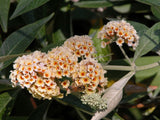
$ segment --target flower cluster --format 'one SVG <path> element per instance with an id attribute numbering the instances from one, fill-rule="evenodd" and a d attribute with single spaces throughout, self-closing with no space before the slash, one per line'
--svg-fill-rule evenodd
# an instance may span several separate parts
<path id="1" fill-rule="evenodd" d="M 73 54 L 72 54 L 70 49 L 66 47 L 59 47 L 55 48 L 48 52 L 46 59 L 45 57 L 45 62 L 48 66 L 50 73 L 49 73 L 51 77 L 61 79 L 63 77 L 70 77 L 76 72 L 78 64 L 78 58 Z"/>
<path id="2" fill-rule="evenodd" d="M 133 26 L 130 25 L 130 24 L 123 20 L 119 21 L 111 21 L 107 23 L 107 24 L 103 26 L 102 30 L 98 33 L 98 38 L 99 38 L 104 41 L 101 42 L 101 47 L 104 48 L 105 48 L 106 45 L 112 42 L 116 42 L 117 45 L 122 46 L 124 42 L 125 43 L 129 46 L 133 47 L 133 49 L 136 49 L 137 46 L 139 41 L 139 36 L 138 36 L 136 31 Z"/>
<path id="3" fill-rule="evenodd" d="M 79 86 L 83 87 L 84 91 L 83 92 L 88 94 L 89 93 L 97 92 L 98 90 L 102 90 L 102 88 L 104 88 L 107 84 L 107 80 L 104 76 L 104 74 L 107 72 L 102 68 L 101 64 L 98 63 L 97 60 L 96 60 L 92 58 L 87 58 L 89 59 L 82 60 L 79 64 L 78 73 L 76 74 L 74 74 L 73 79 L 75 82 L 74 86 L 81 87 Z"/>
<path id="4" fill-rule="evenodd" d="M 60 47 L 54 48 L 46 54 L 39 51 L 36 51 L 28 55 L 23 55 L 22 57 L 18 57 L 15 61 L 13 66 L 14 70 L 11 71 L 10 77 L 13 87 L 19 85 L 23 88 L 27 88 L 30 93 L 35 97 L 39 99 L 50 99 L 53 97 L 63 97 L 63 93 L 59 90 L 63 89 L 67 90 L 67 94 L 72 93 L 76 88 L 78 92 L 87 93 L 87 94 L 92 92 L 92 93 L 96 92 L 101 91 L 103 90 L 107 83 L 107 79 L 105 78 L 104 77 L 105 72 L 102 67 L 98 62 L 98 61 L 90 57 L 91 55 L 94 51 L 93 43 L 92 42 L 88 36 L 75 36 L 70 39 L 66 41 L 64 45 Z M 76 54 L 74 50 L 77 50 L 75 51 L 80 51 L 84 50 L 84 54 L 80 54 L 77 58 L 77 54 Z M 84 55 L 86 58 L 82 57 L 81 61 L 78 61 L 78 58 L 79 57 Z M 73 48 L 74 47 L 73 51 L 70 46 L 67 46 L 71 44 Z M 87 57 L 86 53 L 88 53 Z"/>
<path id="5" fill-rule="evenodd" d="M 83 104 L 87 104 L 88 105 L 92 108 L 96 110 L 103 110 L 107 109 L 107 107 L 106 100 L 102 98 L 100 94 L 98 93 L 94 93 L 90 94 L 85 94 L 81 96 L 81 100 Z"/>
<path id="6" fill-rule="evenodd" d="M 90 39 L 92 38 L 86 35 L 80 36 L 74 35 L 76 36 L 71 37 L 65 41 L 64 46 L 70 48 L 72 50 L 73 54 L 74 54 L 78 57 L 80 57 L 84 56 L 85 58 L 90 57 L 91 57 L 91 56 L 95 51 L 95 49 L 93 45 L 93 41 Z"/>
<path id="7" fill-rule="evenodd" d="M 55 78 L 49 77 L 49 72 L 48 68 L 46 64 L 44 64 L 44 58 L 46 58 L 46 54 L 39 51 L 36 51 L 31 54 L 27 55 L 23 55 L 22 57 L 18 57 L 15 61 L 13 67 L 16 70 L 11 71 L 10 77 L 13 87 L 19 85 L 23 88 L 27 88 L 31 94 L 35 97 L 39 99 L 43 98 L 44 99 L 50 99 L 54 96 L 61 96 L 60 89 L 54 79 Z"/>

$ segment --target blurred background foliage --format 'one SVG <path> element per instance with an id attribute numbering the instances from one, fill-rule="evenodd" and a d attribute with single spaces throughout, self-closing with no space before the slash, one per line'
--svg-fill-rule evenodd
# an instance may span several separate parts
<path id="1" fill-rule="evenodd" d="M 0 119 L 3 120 L 67 120 L 65 119 L 74 120 L 86 120 L 90 119 L 94 112 L 92 109 L 85 105 L 83 105 L 79 99 L 73 95 L 70 95 L 61 100 L 53 98 L 53 101 L 44 100 L 46 101 L 34 99 L 25 89 L 13 88 L 9 85 L 10 81 L 8 77 L 11 69 L 12 69 L 12 63 L 16 57 L 36 50 L 40 50 L 46 52 L 52 48 L 62 45 L 66 39 L 74 35 L 84 35 L 88 34 L 93 37 L 93 39 L 97 52 L 95 55 L 99 61 L 103 64 L 110 62 L 109 64 L 118 65 L 128 65 L 127 61 L 123 59 L 123 56 L 118 47 L 112 44 L 105 49 L 100 48 L 100 41 L 96 38 L 97 33 L 102 26 L 111 20 L 124 19 L 130 22 L 135 27 L 140 37 L 147 30 L 156 23 L 160 21 L 160 0 L 83 0 L 10 0 L 0 0 L 0 75 Z M 159 94 L 160 90 L 160 67 L 156 67 L 151 69 L 137 72 L 135 76 L 130 81 L 126 86 L 124 90 L 124 97 L 117 108 L 104 119 L 123 120 L 160 120 L 160 98 Z M 155 52 L 159 53 L 157 46 L 156 48 L 151 51 L 147 51 L 144 56 L 136 60 L 136 65 L 144 65 L 153 63 L 160 60 L 158 56 Z M 109 86 L 124 75 L 126 74 L 126 72 L 118 71 L 108 71 L 106 75 L 109 80 Z M 134 51 L 130 50 L 127 46 L 123 46 L 129 57 L 133 57 Z"/>

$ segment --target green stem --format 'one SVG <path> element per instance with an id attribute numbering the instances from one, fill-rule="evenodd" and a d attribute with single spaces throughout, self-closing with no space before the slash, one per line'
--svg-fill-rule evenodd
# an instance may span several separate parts
<path id="1" fill-rule="evenodd" d="M 133 67 L 129 66 L 121 66 L 111 65 L 107 65 L 102 67 L 106 70 L 112 70 L 125 71 L 132 71 L 133 69 Z"/>
<path id="2" fill-rule="evenodd" d="M 75 108 L 76 111 L 82 120 L 87 120 L 83 114 L 79 109 Z"/>
<path id="3" fill-rule="evenodd" d="M 102 67 L 106 70 L 113 70 L 126 71 L 140 71 L 153 68 L 159 66 L 160 65 L 159 60 L 158 62 L 146 65 L 142 66 L 133 66 L 135 65 L 131 66 L 123 66 L 109 65 L 104 66 Z"/>
<path id="4" fill-rule="evenodd" d="M 124 50 L 120 45 L 119 47 L 123 54 L 130 64 L 131 66 L 132 64 L 132 63 L 128 56 L 127 55 Z"/>
<path id="5" fill-rule="evenodd" d="M 158 62 L 146 65 L 142 66 L 138 66 L 136 67 L 136 71 L 140 71 L 153 68 L 159 66 L 160 66 L 160 62 L 159 64 L 160 61 L 158 61 Z"/>

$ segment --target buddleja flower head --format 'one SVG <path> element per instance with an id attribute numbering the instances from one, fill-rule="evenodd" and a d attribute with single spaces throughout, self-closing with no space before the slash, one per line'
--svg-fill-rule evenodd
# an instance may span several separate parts
<path id="1" fill-rule="evenodd" d="M 105 48 L 106 45 L 112 42 L 116 42 L 117 45 L 122 46 L 124 42 L 125 43 L 129 46 L 133 47 L 133 49 L 136 49 L 137 46 L 139 41 L 139 36 L 138 36 L 136 31 L 133 26 L 130 25 L 130 24 L 123 20 L 119 21 L 111 21 L 107 23 L 107 24 L 103 26 L 102 30 L 98 33 L 98 39 L 99 37 L 102 41 L 103 40 L 100 47 Z"/>
<path id="2" fill-rule="evenodd" d="M 84 60 L 82 60 L 79 64 L 79 65 L 77 69 L 78 70 L 76 74 L 75 72 L 73 76 L 72 77 L 72 78 L 74 82 L 74 87 L 79 87 L 83 88 L 82 92 L 87 94 L 92 93 L 103 90 L 103 89 L 107 84 L 107 80 L 104 76 L 104 74 L 107 72 L 102 68 L 101 64 L 98 63 L 97 60 L 96 60 L 92 58 L 88 58 Z"/>
<path id="3" fill-rule="evenodd" d="M 105 110 L 107 107 L 106 100 L 102 98 L 100 94 L 98 93 L 94 93 L 90 94 L 85 94 L 81 96 L 81 99 L 82 103 L 88 105 L 92 108 L 96 110 Z"/>
<path id="4" fill-rule="evenodd" d="M 74 72 L 76 72 L 78 64 L 78 58 L 73 54 L 72 53 L 70 49 L 66 47 L 62 47 L 64 46 L 55 48 L 48 52 L 46 59 L 46 63 L 48 66 L 52 74 L 51 73 L 51 77 L 61 78 L 64 77 L 71 77 Z"/>
<path id="5" fill-rule="evenodd" d="M 107 79 L 104 76 L 105 72 L 106 72 L 99 63 L 95 59 L 88 57 L 84 58 L 79 62 L 78 63 L 78 58 L 76 53 L 74 53 L 74 51 L 68 47 L 65 46 L 65 45 L 60 47 L 54 48 L 46 54 L 47 53 L 41 53 L 40 51 L 36 51 L 31 54 L 22 56 L 17 58 L 14 63 L 14 70 L 11 71 L 10 78 L 12 83 L 14 87 L 18 85 L 19 85 L 23 88 L 27 88 L 31 94 L 35 97 L 39 99 L 50 99 L 53 97 L 63 97 L 63 95 L 60 91 L 61 88 L 66 90 L 67 95 L 75 90 L 72 88 L 81 88 L 80 92 L 78 89 L 78 92 L 87 93 L 97 92 L 103 90 L 107 83 Z M 79 41 L 78 45 L 74 44 L 76 46 L 72 46 L 77 50 L 80 50 L 85 48 L 85 49 L 89 51 L 89 56 L 93 52 L 91 48 L 93 47 L 92 45 L 92 41 L 88 40 L 90 38 L 86 36 L 82 36 L 84 37 L 80 37 L 83 42 Z M 79 48 L 79 44 L 83 44 L 80 46 Z"/>
<path id="6" fill-rule="evenodd" d="M 91 56 L 95 51 L 95 49 L 93 45 L 93 41 L 90 39 L 92 38 L 87 35 L 80 36 L 76 35 L 72 37 L 71 37 L 65 41 L 64 46 L 67 47 L 72 50 L 72 51 L 77 57 L 81 57 L 84 56 L 85 58 L 90 57 L 91 57 Z"/>
<path id="7" fill-rule="evenodd" d="M 11 71 L 10 77 L 13 87 L 20 85 L 22 89 L 23 88 L 27 88 L 31 94 L 35 97 L 39 99 L 50 99 L 54 96 L 61 96 L 60 89 L 56 82 L 55 83 L 55 79 L 52 77 L 51 76 L 51 72 L 48 68 L 48 65 L 44 63 L 44 58 L 46 58 L 46 54 L 39 51 L 36 51 L 31 54 L 27 55 L 23 55 L 22 57 L 18 57 L 15 61 L 13 66 L 14 70 Z"/>

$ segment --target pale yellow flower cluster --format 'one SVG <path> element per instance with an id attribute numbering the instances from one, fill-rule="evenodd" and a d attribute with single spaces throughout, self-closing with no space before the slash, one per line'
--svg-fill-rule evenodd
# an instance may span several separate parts
<path id="1" fill-rule="evenodd" d="M 124 42 L 125 43 L 129 46 L 130 46 L 134 49 L 136 49 L 137 46 L 139 42 L 139 36 L 138 36 L 136 31 L 133 26 L 126 22 L 127 21 L 122 20 L 120 21 L 111 21 L 107 23 L 107 24 L 103 26 L 102 30 L 98 33 L 98 38 L 99 38 L 104 41 L 101 42 L 101 47 L 104 48 L 105 48 L 107 44 L 114 42 L 116 42 L 117 45 L 122 46 Z"/>
<path id="2" fill-rule="evenodd" d="M 72 37 L 71 37 L 65 41 L 64 46 L 70 48 L 72 50 L 73 54 L 74 54 L 78 57 L 80 57 L 84 56 L 85 58 L 90 57 L 91 57 L 92 54 L 95 53 L 95 49 L 93 45 L 93 41 L 90 39 L 92 38 L 86 35 L 80 36 L 76 35 Z"/>
<path id="3" fill-rule="evenodd" d="M 61 79 L 63 77 L 70 77 L 77 71 L 78 63 L 78 58 L 74 55 L 72 54 L 70 49 L 66 47 L 59 47 L 55 48 L 48 52 L 47 56 L 45 60 L 45 62 L 48 66 L 50 73 L 49 75 L 54 78 L 57 77 L 55 78 Z"/>
<path id="4" fill-rule="evenodd" d="M 47 54 L 39 52 L 41 51 L 36 51 L 31 54 L 27 55 L 23 55 L 22 57 L 18 57 L 15 61 L 13 67 L 16 70 L 11 71 L 10 77 L 13 87 L 17 86 L 15 85 L 19 85 L 23 88 L 27 88 L 31 94 L 35 97 L 39 99 L 43 98 L 44 99 L 50 99 L 54 96 L 61 96 L 60 89 L 54 79 L 55 78 L 49 77 L 50 70 L 49 72 L 48 66 L 46 63 L 45 65 L 44 58 L 47 58 Z"/>
<path id="5" fill-rule="evenodd" d="M 107 80 L 104 76 L 104 74 L 107 72 L 102 68 L 101 64 L 98 63 L 98 61 L 92 58 L 87 58 L 89 59 L 82 60 L 79 64 L 79 66 L 78 71 L 76 76 L 74 76 L 73 80 L 74 80 L 76 84 L 74 84 L 78 87 L 79 86 L 83 86 L 84 90 L 83 92 L 86 93 L 94 93 L 98 91 L 101 91 L 107 84 Z"/>
<path id="6" fill-rule="evenodd" d="M 36 51 L 31 54 L 27 55 L 23 55 L 22 57 L 18 57 L 15 61 L 13 66 L 14 70 L 12 71 L 11 72 L 10 77 L 13 87 L 19 85 L 23 88 L 27 88 L 31 94 L 35 97 L 39 99 L 50 99 L 53 97 L 63 97 L 63 93 L 61 93 L 60 89 L 65 89 L 67 94 L 68 94 L 74 91 L 85 93 L 94 93 L 102 90 L 106 86 L 107 80 L 104 76 L 105 72 L 100 64 L 94 59 L 90 57 L 88 57 L 95 51 L 90 49 L 90 47 L 94 49 L 92 41 L 91 42 L 90 37 L 86 36 L 76 36 L 69 39 L 67 40 L 64 45 L 60 47 L 54 48 L 46 54 L 39 51 Z M 77 50 L 81 51 L 82 50 L 89 53 L 89 56 L 84 56 L 85 54 L 78 56 L 77 55 L 74 50 Z M 72 49 L 65 44 L 71 45 L 76 49 Z M 74 40 L 74 45 L 69 42 L 72 42 L 73 38 L 77 38 L 75 39 Z M 79 62 L 78 59 L 80 56 L 83 56 Z M 85 50 L 84 49 L 86 45 L 86 50 Z"/>

